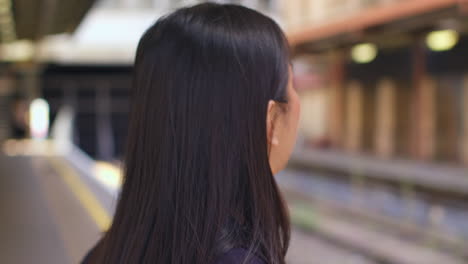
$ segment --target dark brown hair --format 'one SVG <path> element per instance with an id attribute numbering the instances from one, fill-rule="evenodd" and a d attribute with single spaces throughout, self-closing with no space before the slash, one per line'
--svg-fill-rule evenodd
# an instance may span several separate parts
<path id="1" fill-rule="evenodd" d="M 180 9 L 156 22 L 142 37 L 138 47 L 134 70 L 133 101 L 125 163 L 125 176 L 123 186 L 112 225 L 91 256 L 95 263 L 119 263 L 202 264 L 213 263 L 219 256 L 233 248 L 245 248 L 248 252 L 246 261 L 255 255 L 272 264 L 282 264 L 288 247 L 290 231 L 287 211 L 269 165 L 266 121 L 268 100 L 287 102 L 286 93 L 288 80 L 289 52 L 284 34 L 274 21 L 256 11 L 241 6 L 207 3 Z"/>

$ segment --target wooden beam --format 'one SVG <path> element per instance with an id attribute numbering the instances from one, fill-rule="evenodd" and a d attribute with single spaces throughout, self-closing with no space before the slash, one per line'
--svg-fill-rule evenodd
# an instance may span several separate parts
<path id="1" fill-rule="evenodd" d="M 446 8 L 455 7 L 460 4 L 460 0 L 407 0 L 405 1 L 400 1 L 390 4 L 383 4 L 373 7 L 367 8 L 362 11 L 348 17 L 333 22 L 318 26 L 312 26 L 300 31 L 288 34 L 288 38 L 292 47 L 293 46 L 307 42 L 312 42 L 332 37 L 341 34 L 355 32 L 371 27 L 384 24 L 393 21 L 419 15 L 433 11 Z"/>
<path id="2" fill-rule="evenodd" d="M 356 153 L 361 152 L 363 147 L 364 123 L 364 92 L 362 84 L 358 81 L 351 81 L 348 85 L 346 93 L 346 102 L 345 137 L 345 149 L 350 153 Z"/>
<path id="3" fill-rule="evenodd" d="M 383 158 L 390 158 L 394 156 L 395 148 L 396 117 L 396 92 L 397 88 L 393 79 L 384 78 L 379 81 L 377 85 L 376 107 L 375 126 L 374 144 L 376 156 Z"/>
<path id="4" fill-rule="evenodd" d="M 18 39 L 25 39 L 36 40 L 40 39 L 46 35 L 68 32 L 73 32 L 83 19 L 86 14 L 96 0 L 35 0 L 15 0 L 13 3 L 13 12 L 16 28 L 16 32 Z"/>
<path id="5" fill-rule="evenodd" d="M 329 71 L 330 87 L 328 91 L 330 96 L 329 107 L 329 111 L 328 128 L 330 141 L 333 147 L 340 148 L 344 146 L 344 134 L 343 132 L 344 128 L 345 110 L 344 111 L 345 103 L 345 91 L 346 67 L 346 53 L 340 50 L 335 50 L 330 56 L 331 64 L 328 70 Z"/>
<path id="6" fill-rule="evenodd" d="M 462 127 L 463 127 L 462 131 L 461 154 L 461 159 L 463 163 L 467 166 L 468 166 L 468 73 L 464 78 L 463 86 L 462 117 Z"/>

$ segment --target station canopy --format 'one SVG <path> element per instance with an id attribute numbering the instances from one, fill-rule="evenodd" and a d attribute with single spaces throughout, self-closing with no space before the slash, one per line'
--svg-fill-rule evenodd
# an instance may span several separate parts
<path id="1" fill-rule="evenodd" d="M 0 0 L 0 22 L 1 40 L 2 42 L 25 39 L 30 40 L 38 40 L 47 35 L 62 33 L 71 33 L 77 28 L 87 12 L 92 6 L 95 0 Z M 14 34 L 11 34 L 12 30 Z"/>

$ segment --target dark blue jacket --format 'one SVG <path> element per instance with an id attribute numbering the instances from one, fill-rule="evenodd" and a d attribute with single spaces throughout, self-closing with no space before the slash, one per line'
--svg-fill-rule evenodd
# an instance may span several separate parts
<path id="1" fill-rule="evenodd" d="M 248 252 L 244 249 L 240 248 L 234 248 L 229 251 L 218 259 L 215 264 L 241 264 L 245 258 Z M 255 256 L 254 256 L 250 258 L 251 260 L 247 263 L 250 264 L 267 264 L 259 258 Z M 89 264 L 89 260 L 88 259 L 92 250 L 91 251 L 83 260 L 81 264 Z"/>
<path id="2" fill-rule="evenodd" d="M 217 264 L 241 264 L 245 258 L 247 254 L 247 250 L 240 248 L 236 248 L 229 251 L 224 255 L 219 258 L 216 263 Z M 267 264 L 259 258 L 254 256 L 248 263 L 249 264 Z"/>

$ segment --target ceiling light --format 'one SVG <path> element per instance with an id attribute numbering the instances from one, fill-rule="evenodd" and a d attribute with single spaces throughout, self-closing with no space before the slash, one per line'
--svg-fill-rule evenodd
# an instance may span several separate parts
<path id="1" fill-rule="evenodd" d="M 457 31 L 449 29 L 445 29 L 447 30 L 440 30 L 429 33 L 426 39 L 427 46 L 433 51 L 447 51 L 451 49 L 457 44 L 459 39 L 459 35 Z"/>
<path id="2" fill-rule="evenodd" d="M 369 43 L 364 43 L 353 46 L 351 52 L 351 56 L 354 62 L 361 64 L 369 63 L 373 61 L 376 57 L 378 52 L 377 46 L 375 44 Z"/>

